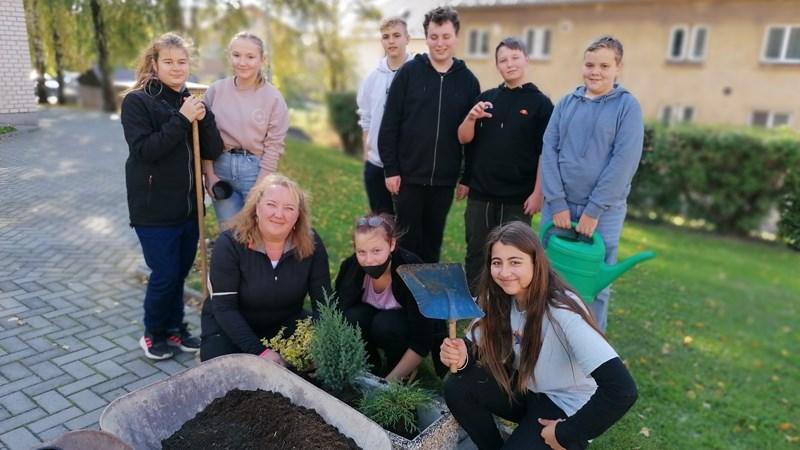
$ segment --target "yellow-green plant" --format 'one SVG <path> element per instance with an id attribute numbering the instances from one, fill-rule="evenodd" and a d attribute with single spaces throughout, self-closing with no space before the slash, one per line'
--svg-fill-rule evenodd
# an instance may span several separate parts
<path id="1" fill-rule="evenodd" d="M 261 343 L 277 352 L 292 366 L 297 370 L 303 372 L 313 369 L 313 361 L 311 353 L 311 345 L 314 334 L 314 327 L 311 316 L 305 319 L 298 320 L 295 332 L 287 338 L 283 337 L 286 327 L 282 327 L 276 335 L 270 339 L 262 338 Z"/>

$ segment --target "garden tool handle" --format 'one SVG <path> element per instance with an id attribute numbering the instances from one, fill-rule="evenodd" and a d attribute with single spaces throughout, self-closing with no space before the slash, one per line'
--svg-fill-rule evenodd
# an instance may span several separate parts
<path id="1" fill-rule="evenodd" d="M 589 237 L 579 233 L 576 230 L 577 223 L 573 222 L 572 221 L 571 228 L 567 229 L 559 228 L 554 226 L 552 222 L 549 222 L 545 229 L 545 233 L 556 236 L 565 238 L 574 241 L 580 241 L 584 243 L 591 244 L 593 243 L 593 237 Z"/>
<path id="2" fill-rule="evenodd" d="M 456 322 L 455 320 L 451 320 L 449 321 L 448 322 L 448 336 L 451 340 L 456 338 Z M 457 363 L 452 363 L 450 366 L 450 372 L 452 373 L 456 373 L 458 368 L 458 367 Z"/>
<path id="3" fill-rule="evenodd" d="M 207 249 L 205 243 L 205 212 L 203 182 L 202 175 L 198 121 L 196 119 L 192 124 L 193 153 L 197 209 L 197 219 L 198 223 L 199 237 L 201 275 L 202 299 L 208 297 L 208 293 L 207 280 L 208 276 L 207 259 Z"/>

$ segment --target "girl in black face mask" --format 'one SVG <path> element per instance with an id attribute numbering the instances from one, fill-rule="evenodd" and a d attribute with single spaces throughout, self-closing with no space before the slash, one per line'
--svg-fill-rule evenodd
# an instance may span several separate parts
<path id="1" fill-rule="evenodd" d="M 438 357 L 438 345 L 446 331 L 443 322 L 425 318 L 419 311 L 416 301 L 396 272 L 397 267 L 404 264 L 418 264 L 423 262 L 419 257 L 397 246 L 398 235 L 392 215 L 366 215 L 356 221 L 353 239 L 355 253 L 342 262 L 335 284 L 339 299 L 338 305 L 350 323 L 359 325 L 368 351 L 373 373 L 388 380 L 399 379 L 412 380 L 416 375 L 418 366 L 433 348 L 436 352 L 433 359 L 437 374 L 443 376 L 447 369 L 441 363 Z M 381 356 L 379 349 L 383 351 L 385 362 Z"/>

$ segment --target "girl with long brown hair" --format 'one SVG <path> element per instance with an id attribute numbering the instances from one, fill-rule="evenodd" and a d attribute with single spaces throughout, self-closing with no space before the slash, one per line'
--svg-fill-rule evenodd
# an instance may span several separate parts
<path id="1" fill-rule="evenodd" d="M 485 260 L 478 291 L 478 301 L 486 316 L 473 323 L 467 333 L 467 339 L 445 339 L 441 347 L 440 359 L 444 365 L 457 364 L 461 369 L 446 382 L 445 395 L 448 407 L 479 449 L 582 449 L 625 414 L 637 398 L 636 386 L 621 360 L 605 338 L 581 300 L 552 268 L 536 235 L 526 223 L 511 222 L 498 227 L 489 235 L 485 250 Z M 504 444 L 492 416 L 498 416 L 518 423 L 518 427 Z"/>

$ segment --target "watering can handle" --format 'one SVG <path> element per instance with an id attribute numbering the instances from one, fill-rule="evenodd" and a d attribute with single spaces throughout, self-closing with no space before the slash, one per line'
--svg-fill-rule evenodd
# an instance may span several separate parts
<path id="1" fill-rule="evenodd" d="M 568 229 L 559 228 L 555 227 L 552 221 L 546 224 L 544 228 L 544 234 L 549 234 L 565 238 L 567 239 L 580 241 L 589 244 L 593 244 L 593 237 L 589 237 L 584 235 L 577 232 L 575 228 L 578 223 L 572 222 L 572 228 Z"/>

